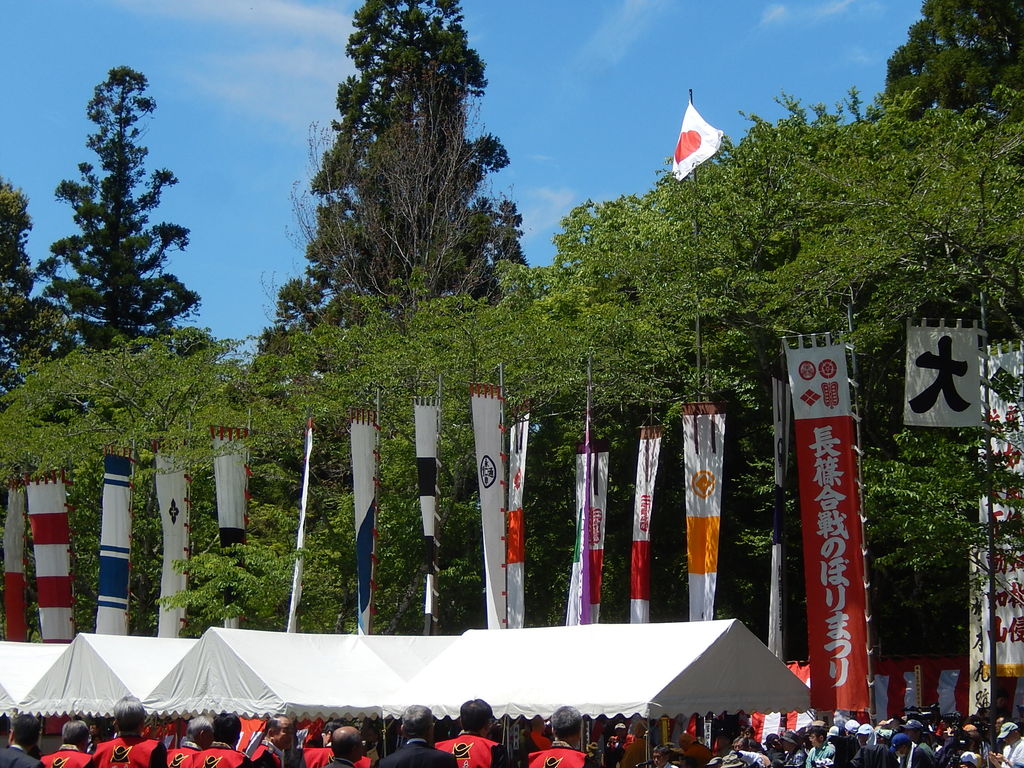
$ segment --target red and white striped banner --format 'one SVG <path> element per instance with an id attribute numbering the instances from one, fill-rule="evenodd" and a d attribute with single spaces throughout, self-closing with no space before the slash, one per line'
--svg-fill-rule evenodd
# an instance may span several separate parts
<path id="1" fill-rule="evenodd" d="M 163 553 L 160 596 L 166 598 L 184 591 L 187 586 L 186 575 L 174 567 L 175 562 L 188 560 L 190 552 L 190 488 L 191 478 L 173 457 L 158 451 L 158 446 L 154 444 L 156 474 L 155 479 L 156 491 L 163 535 Z M 178 637 L 185 621 L 185 609 L 181 607 L 168 607 L 160 600 L 158 619 L 158 637 Z"/>
<path id="2" fill-rule="evenodd" d="M 867 683 L 867 631 L 865 615 L 865 589 L 858 470 L 855 457 L 855 435 L 844 344 L 832 344 L 827 337 L 798 337 L 797 347 L 785 346 L 796 429 L 795 441 L 800 489 L 810 657 L 812 673 L 811 706 L 821 710 L 868 710 L 870 705 Z"/>
<path id="3" fill-rule="evenodd" d="M 684 458 L 686 482 L 686 513 L 689 598 L 689 621 L 713 620 L 717 577 L 724 457 L 725 414 L 721 404 L 703 402 L 683 405 Z"/>
<path id="4" fill-rule="evenodd" d="M 128 610 L 131 534 L 132 460 L 130 449 L 108 445 L 104 450 L 104 475 L 102 499 L 102 516 L 99 555 L 99 583 L 96 620 L 96 634 L 128 635 Z"/>
<path id="5" fill-rule="evenodd" d="M 649 623 L 650 582 L 650 525 L 662 435 L 661 426 L 646 426 L 641 428 L 640 434 L 635 489 L 635 496 L 631 553 L 630 604 L 630 623 Z"/>
<path id="6" fill-rule="evenodd" d="M 507 627 L 507 605 L 505 524 L 506 504 L 505 457 L 502 450 L 502 412 L 504 400 L 500 387 L 486 384 L 471 384 L 470 388 L 482 525 L 487 621 L 488 629 L 499 629 Z"/>
<path id="7" fill-rule="evenodd" d="M 8 497 L 3 539 L 4 573 L 4 600 L 6 631 L 5 639 L 9 641 L 25 642 L 28 638 L 26 610 L 26 585 L 24 564 L 25 554 L 25 530 L 26 494 L 23 482 L 19 480 L 13 480 L 8 485 Z"/>
<path id="8" fill-rule="evenodd" d="M 376 551 L 378 504 L 378 466 L 379 460 L 377 411 L 368 409 L 350 409 L 349 413 L 356 541 L 357 588 L 358 600 L 357 627 L 359 635 L 372 635 L 375 612 L 374 595 L 376 588 L 375 575 L 377 559 Z"/>
<path id="9" fill-rule="evenodd" d="M 72 581 L 70 571 L 70 540 L 66 487 L 68 483 L 65 473 L 61 471 L 49 473 L 27 483 L 28 514 L 32 533 L 40 623 L 40 632 L 44 642 L 62 643 L 71 641 L 74 635 Z"/>
<path id="10" fill-rule="evenodd" d="M 530 419 L 528 412 L 513 422 L 510 432 L 509 453 L 509 469 L 510 481 L 508 493 L 509 507 L 506 543 L 508 609 L 508 628 L 520 628 L 524 627 L 525 610 L 525 539 L 523 501 L 526 461 Z"/>

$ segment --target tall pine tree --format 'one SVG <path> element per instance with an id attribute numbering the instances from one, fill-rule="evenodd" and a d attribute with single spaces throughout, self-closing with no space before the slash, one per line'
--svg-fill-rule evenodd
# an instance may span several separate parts
<path id="1" fill-rule="evenodd" d="M 52 256 L 40 263 L 40 273 L 52 279 L 44 294 L 62 303 L 86 345 L 105 349 L 116 337 L 131 338 L 156 335 L 170 329 L 176 319 L 186 316 L 196 308 L 200 298 L 165 268 L 169 253 L 188 246 L 188 229 L 172 223 L 149 224 L 149 214 L 158 207 L 163 189 L 178 182 L 171 170 L 155 170 L 147 177 L 143 164 L 149 151 L 138 143 L 142 133 L 139 121 L 155 111 L 156 102 L 145 94 L 148 84 L 144 75 L 127 67 L 117 67 L 109 71 L 107 80 L 97 86 L 86 115 L 98 128 L 87 140 L 87 147 L 98 155 L 101 174 L 91 163 L 80 163 L 81 182 L 63 180 L 56 189 L 57 198 L 71 204 L 80 233 L 59 240 L 51 246 Z"/>
<path id="2" fill-rule="evenodd" d="M 351 319 L 351 296 L 390 296 L 401 312 L 412 309 L 419 298 L 463 293 L 491 297 L 498 291 L 493 266 L 503 258 L 523 262 L 519 241 L 521 219 L 512 201 L 490 195 L 485 184 L 489 175 L 508 165 L 507 153 L 497 137 L 476 131 L 476 103 L 486 87 L 483 61 L 469 45 L 459 5 L 455 0 L 368 0 L 356 13 L 347 51 L 359 72 L 339 85 L 337 103 L 340 118 L 332 125 L 334 134 L 310 187 L 315 208 L 302 219 L 307 243 L 307 277 L 286 283 L 279 296 L 279 325 L 292 326 Z"/>

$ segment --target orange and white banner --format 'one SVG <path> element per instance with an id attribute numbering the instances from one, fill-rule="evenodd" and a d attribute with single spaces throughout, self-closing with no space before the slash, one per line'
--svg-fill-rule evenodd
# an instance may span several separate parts
<path id="1" fill-rule="evenodd" d="M 650 583 L 650 524 L 662 434 L 661 426 L 646 426 L 641 428 L 637 466 L 631 556 L 630 600 L 630 623 L 649 623 Z"/>
<path id="2" fill-rule="evenodd" d="M 683 405 L 684 467 L 686 482 L 687 557 L 689 577 L 689 621 L 713 620 L 717 577 L 724 454 L 725 414 L 721 404 L 702 402 Z"/>
<path id="3" fill-rule="evenodd" d="M 484 562 L 487 624 L 489 629 L 501 629 L 507 626 L 507 596 L 505 572 L 505 508 L 505 458 L 502 451 L 502 413 L 504 400 L 500 387 L 486 384 L 471 384 L 470 388 L 479 486 Z"/>
<path id="4" fill-rule="evenodd" d="M 525 556 L 525 540 L 523 498 L 530 417 L 528 412 L 511 424 L 509 445 L 509 470 L 510 480 L 508 494 L 507 569 L 507 586 L 508 598 L 507 607 L 509 628 L 520 628 L 524 627 L 525 609 L 525 583 L 524 578 Z"/>
<path id="5" fill-rule="evenodd" d="M 867 683 L 867 631 L 865 611 L 864 565 L 854 423 L 844 344 L 832 344 L 828 336 L 798 337 L 796 346 L 785 345 L 795 423 L 795 440 L 801 504 L 811 677 L 811 706 L 819 710 L 868 710 L 870 705 Z"/>

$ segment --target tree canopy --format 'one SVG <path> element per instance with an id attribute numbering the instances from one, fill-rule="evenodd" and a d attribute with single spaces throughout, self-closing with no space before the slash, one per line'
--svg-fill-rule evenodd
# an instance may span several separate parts
<path id="1" fill-rule="evenodd" d="M 188 316 L 198 304 L 200 298 L 165 268 L 170 253 L 188 246 L 188 230 L 182 226 L 164 222 L 149 225 L 149 216 L 159 205 L 163 190 L 178 182 L 171 170 L 159 169 L 146 176 L 144 165 L 149 150 L 138 143 L 143 131 L 139 121 L 155 112 L 156 102 L 145 94 L 148 84 L 144 75 L 125 66 L 111 69 L 106 80 L 97 86 L 86 113 L 98 129 L 88 137 L 87 146 L 99 158 L 99 170 L 89 163 L 79 164 L 80 182 L 64 180 L 56 188 L 56 197 L 72 206 L 79 233 L 59 240 L 51 246 L 52 255 L 40 263 L 40 273 L 50 279 L 44 294 L 62 304 L 72 318 L 83 341 L 93 347 L 108 347 L 116 337 L 152 336 L 170 330 L 177 319 Z"/>

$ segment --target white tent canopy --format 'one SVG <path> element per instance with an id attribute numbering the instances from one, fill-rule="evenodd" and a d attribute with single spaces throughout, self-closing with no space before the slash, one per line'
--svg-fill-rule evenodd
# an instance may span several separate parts
<path id="1" fill-rule="evenodd" d="M 809 689 L 751 633 L 737 619 L 702 622 L 638 624 L 614 624 L 491 631 L 470 629 L 405 686 L 382 702 L 385 714 L 399 715 L 408 704 L 425 704 L 432 708 L 436 717 L 457 716 L 462 703 L 473 698 L 488 700 L 497 716 L 548 716 L 559 706 L 570 703 L 589 716 L 626 714 L 653 717 L 705 712 L 805 710 L 809 704 Z"/>
<path id="2" fill-rule="evenodd" d="M 379 714 L 382 695 L 404 685 L 408 677 L 457 638 L 333 635 L 269 632 L 212 628 L 143 700 L 149 711 L 167 716 L 226 711 L 253 718 L 279 713 L 311 718 L 345 715 Z"/>
<path id="3" fill-rule="evenodd" d="M 33 643 L 2 641 L 0 645 L 0 710 L 13 710 L 65 650 L 67 646 L 63 644 Z"/>
<path id="4" fill-rule="evenodd" d="M 195 644 L 196 640 L 130 636 L 79 634 L 68 646 L 61 646 L 62 653 L 17 705 L 19 710 L 43 715 L 78 714 L 96 716 L 109 716 L 118 700 L 127 695 L 144 698 L 152 688 L 185 654 Z"/>

